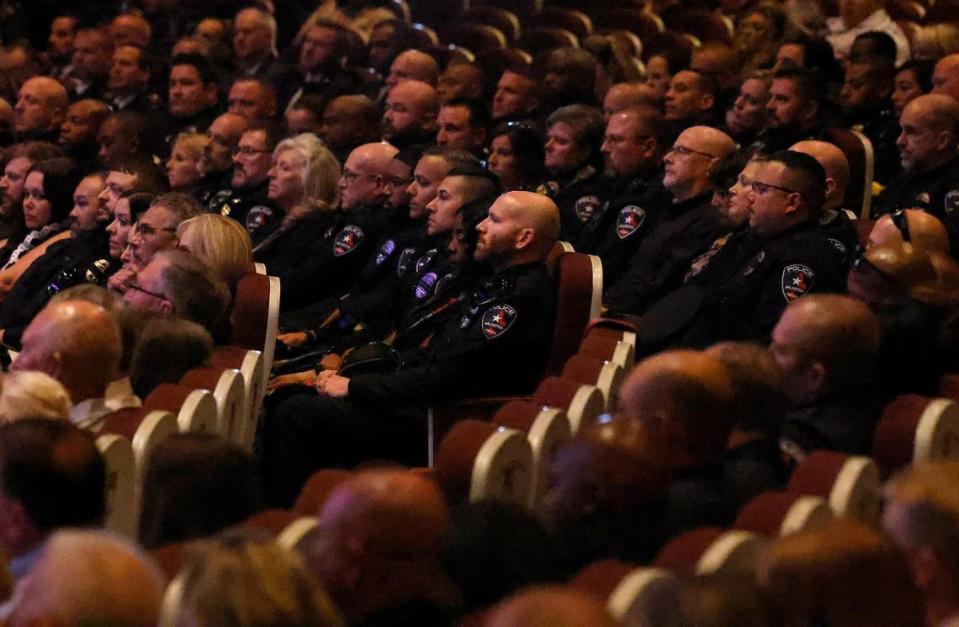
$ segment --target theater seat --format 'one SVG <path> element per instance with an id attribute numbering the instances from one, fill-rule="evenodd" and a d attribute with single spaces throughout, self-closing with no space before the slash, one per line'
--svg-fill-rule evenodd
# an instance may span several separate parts
<path id="1" fill-rule="evenodd" d="M 745 504 L 740 511 L 733 526 L 734 529 L 753 532 L 761 535 L 775 537 L 821 526 L 834 518 L 824 498 L 779 491 L 770 491 L 758 495 Z"/>
<path id="2" fill-rule="evenodd" d="M 155 388 L 144 401 L 143 406 L 145 410 L 150 411 L 159 410 L 174 413 L 177 418 L 178 427 L 181 432 L 192 432 L 215 433 L 217 421 L 217 406 L 212 394 L 205 390 L 198 390 L 175 384 L 161 384 Z"/>
<path id="3" fill-rule="evenodd" d="M 525 29 L 520 40 L 520 47 L 534 56 L 556 49 L 566 47 L 579 48 L 579 42 L 575 34 L 562 28 L 544 27 L 535 27 Z"/>
<path id="4" fill-rule="evenodd" d="M 136 489 L 136 466 L 132 446 L 129 440 L 122 436 L 110 434 L 99 436 L 95 442 L 104 462 L 106 473 L 106 512 L 104 520 L 104 528 L 134 538 L 136 537 L 138 523 Z"/>
<path id="5" fill-rule="evenodd" d="M 856 230 L 859 245 L 864 248 L 868 242 L 869 235 L 875 225 L 875 220 L 867 218 L 859 218 L 853 222 L 853 225 Z"/>
<path id="6" fill-rule="evenodd" d="M 276 541 L 279 546 L 291 551 L 296 549 L 300 542 L 317 530 L 319 526 L 317 518 L 310 516 L 304 516 L 296 519 L 289 523 L 276 537 Z"/>
<path id="7" fill-rule="evenodd" d="M 848 160 L 850 171 L 850 175 L 845 194 L 843 206 L 854 211 L 859 210 L 859 217 L 864 218 L 870 217 L 875 160 L 873 147 L 870 140 L 863 134 L 849 129 L 834 127 L 826 131 L 827 140 L 840 148 Z"/>
<path id="8" fill-rule="evenodd" d="M 593 16 L 594 22 L 600 29 L 624 29 L 637 34 L 643 43 L 647 53 L 652 51 L 650 44 L 661 34 L 665 31 L 665 25 L 659 16 L 643 9 L 617 9 L 603 10 Z"/>
<path id="9" fill-rule="evenodd" d="M 873 456 L 879 468 L 881 477 L 887 479 L 898 470 L 913 463 L 942 459 L 951 459 L 959 457 L 959 405 L 948 399 L 936 399 L 915 395 L 901 395 L 888 404 L 875 431 L 873 443 Z"/>
<path id="10" fill-rule="evenodd" d="M 237 428 L 236 441 L 247 450 L 252 450 L 256 433 L 257 423 L 265 392 L 266 376 L 262 351 L 233 346 L 215 347 L 211 363 L 216 368 L 225 369 L 234 368 L 239 370 L 243 377 L 245 387 L 246 407 L 241 424 Z"/>
<path id="11" fill-rule="evenodd" d="M 567 253 L 559 256 L 557 264 L 557 305 L 552 347 L 546 370 L 546 375 L 554 375 L 560 373 L 567 360 L 574 355 L 583 338 L 588 322 L 600 314 L 603 285 L 602 265 L 598 257 L 581 253 Z"/>
<path id="12" fill-rule="evenodd" d="M 718 573 L 745 572 L 753 572 L 764 544 L 759 536 L 751 532 L 710 527 L 702 527 L 681 534 L 675 537 L 660 550 L 653 562 L 653 566 L 665 569 L 680 577 L 688 577 Z"/>
<path id="13" fill-rule="evenodd" d="M 457 21 L 485 24 L 495 27 L 503 34 L 510 45 L 515 44 L 521 37 L 521 24 L 517 15 L 511 11 L 501 8 L 489 6 L 471 7 L 460 15 Z"/>
<path id="14" fill-rule="evenodd" d="M 461 21 L 444 34 L 443 41 L 455 44 L 466 48 L 475 54 L 492 49 L 506 50 L 508 46 L 508 41 L 505 35 L 496 27 L 483 23 Z"/>
<path id="15" fill-rule="evenodd" d="M 217 421 L 216 432 L 231 441 L 239 443 L 240 431 L 245 427 L 246 417 L 246 396 L 243 377 L 238 369 L 222 369 L 214 367 L 200 367 L 189 370 L 178 382 L 182 385 L 196 389 L 204 389 L 211 392 L 217 405 Z"/>
<path id="16" fill-rule="evenodd" d="M 161 442 L 178 432 L 179 428 L 175 415 L 168 411 L 157 410 L 147 411 L 141 408 L 127 408 L 116 411 L 106 416 L 100 434 L 105 435 L 110 434 L 123 436 L 131 442 L 136 468 L 136 485 L 140 485 L 145 469 L 146 462 L 153 449 Z"/>
<path id="17" fill-rule="evenodd" d="M 826 499 L 832 512 L 837 516 L 848 516 L 872 523 L 879 521 L 881 505 L 881 482 L 878 468 L 872 459 L 862 456 L 850 456 L 831 451 L 820 450 L 811 452 L 794 471 L 786 488 L 790 493 L 817 496 Z"/>
<path id="18" fill-rule="evenodd" d="M 675 32 L 683 32 L 694 36 L 702 42 L 716 42 L 726 44 L 732 44 L 733 38 L 733 25 L 727 17 L 710 12 L 682 13 L 679 18 L 665 24 L 666 28 Z"/>
<path id="19" fill-rule="evenodd" d="M 231 320 L 233 325 L 232 336 L 230 344 L 252 350 L 258 350 L 263 353 L 264 365 L 264 378 L 268 377 L 272 365 L 277 332 L 281 292 L 279 278 L 255 273 L 247 273 L 238 281 Z"/>
<path id="20" fill-rule="evenodd" d="M 549 468 L 559 448 L 572 437 L 569 420 L 561 409 L 541 406 L 529 401 L 513 401 L 503 406 L 493 417 L 492 422 L 496 425 L 525 433 L 531 447 L 533 456 L 533 476 L 530 491 L 529 508 L 534 511 L 539 507 L 548 489 Z"/>
<path id="21" fill-rule="evenodd" d="M 596 423 L 600 415 L 604 413 L 605 401 L 601 391 L 595 386 L 582 384 L 559 377 L 548 377 L 541 382 L 533 396 L 533 401 L 537 404 L 562 409 L 569 420 L 572 434 L 575 435 L 583 425 Z"/>
<path id="22" fill-rule="evenodd" d="M 617 339 L 615 333 L 608 334 L 588 333 L 580 345 L 576 354 L 593 357 L 612 362 L 622 368 L 628 373 L 635 364 L 635 340 L 631 343 L 623 339 Z"/>
<path id="23" fill-rule="evenodd" d="M 640 568 L 624 562 L 609 559 L 593 563 L 581 570 L 569 583 L 570 587 L 593 595 L 604 600 L 607 610 L 619 624 L 640 626 L 677 627 L 681 625 L 679 608 L 682 588 L 678 579 L 667 571 L 656 568 Z"/>
<path id="24" fill-rule="evenodd" d="M 559 28 L 569 31 L 581 40 L 586 38 L 594 32 L 592 20 L 586 13 L 576 9 L 552 6 L 545 6 L 538 14 L 525 18 L 523 22 L 526 27 L 550 27 Z"/>
<path id="25" fill-rule="evenodd" d="M 457 423 L 442 441 L 437 451 L 434 469 L 436 481 L 452 504 L 468 500 L 473 502 L 495 500 L 513 503 L 525 507 L 528 503 L 533 471 L 532 450 L 526 438 L 518 431 L 502 428 L 486 422 L 468 420 Z"/>
<path id="26" fill-rule="evenodd" d="M 257 513 L 251 516 L 241 524 L 242 527 L 264 531 L 276 537 L 293 522 L 301 517 L 300 515 L 288 510 L 276 509 L 269 509 Z"/>
<path id="27" fill-rule="evenodd" d="M 302 516 L 318 516 L 327 499 L 337 486 L 351 476 L 352 472 L 342 469 L 321 469 L 312 475 L 301 490 L 292 511 Z"/>
<path id="28" fill-rule="evenodd" d="M 626 374 L 623 368 L 614 362 L 590 355 L 574 355 L 567 362 L 562 372 L 562 377 L 583 384 L 596 386 L 603 395 L 606 412 L 612 411 L 617 407 L 619 391 Z"/>

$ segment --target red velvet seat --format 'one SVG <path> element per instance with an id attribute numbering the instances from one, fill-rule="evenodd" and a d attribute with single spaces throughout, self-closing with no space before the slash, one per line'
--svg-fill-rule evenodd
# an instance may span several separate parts
<path id="1" fill-rule="evenodd" d="M 750 532 L 738 531 L 730 531 L 715 527 L 702 527 L 683 533 L 669 541 L 665 546 L 661 548 L 654 561 L 653 566 L 666 569 L 681 577 L 687 577 L 723 572 L 748 572 L 754 568 L 760 552 L 762 543 L 756 535 Z"/>
<path id="2" fill-rule="evenodd" d="M 512 11 L 502 8 L 490 6 L 475 6 L 462 13 L 457 21 L 461 22 L 487 24 L 496 28 L 503 34 L 510 45 L 515 44 L 521 37 L 521 23 L 517 15 Z"/>
<path id="3" fill-rule="evenodd" d="M 591 18 L 584 12 L 576 9 L 552 6 L 545 6 L 538 14 L 526 17 L 522 23 L 528 28 L 541 27 L 552 27 L 559 28 L 569 31 L 581 40 L 586 38 L 593 33 L 593 24 Z"/>
<path id="4" fill-rule="evenodd" d="M 879 468 L 882 478 L 886 479 L 898 470 L 915 462 L 959 457 L 959 405 L 948 399 L 933 399 L 917 395 L 901 395 L 888 404 L 874 433 L 873 456 Z"/>
<path id="5" fill-rule="evenodd" d="M 809 454 L 792 473 L 787 489 L 790 493 L 816 496 L 826 499 L 835 516 L 850 516 L 869 522 L 877 522 L 880 514 L 881 500 L 881 484 L 878 468 L 872 459 L 866 457 L 845 455 L 834 451 L 818 450 Z"/>
<path id="6" fill-rule="evenodd" d="M 819 497 L 779 491 L 770 491 L 758 495 L 745 504 L 740 511 L 733 526 L 734 529 L 753 532 L 762 535 L 776 537 L 814 527 L 825 523 L 832 519 L 832 515 L 824 499 Z"/>
<path id="7" fill-rule="evenodd" d="M 839 147 L 847 158 L 850 170 L 850 175 L 846 190 L 843 206 L 853 211 L 859 211 L 859 217 L 868 218 L 870 214 L 875 158 L 872 144 L 868 138 L 858 132 L 842 128 L 829 128 L 827 132 L 827 140 Z"/>
<path id="8" fill-rule="evenodd" d="M 526 28 L 520 40 L 520 47 L 535 56 L 542 53 L 559 48 L 570 47 L 579 48 L 579 41 L 575 34 L 565 29 L 548 27 Z"/>

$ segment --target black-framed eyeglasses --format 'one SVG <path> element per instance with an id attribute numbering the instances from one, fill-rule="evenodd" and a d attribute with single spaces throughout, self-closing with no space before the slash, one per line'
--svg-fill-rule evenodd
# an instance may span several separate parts
<path id="1" fill-rule="evenodd" d="M 141 237 L 152 238 L 160 232 L 167 232 L 175 234 L 177 230 L 175 227 L 163 227 L 159 228 L 153 227 L 148 224 L 137 223 L 136 231 Z"/>
<path id="2" fill-rule="evenodd" d="M 697 155 L 712 159 L 718 158 L 717 156 L 680 145 L 673 145 L 670 151 L 682 156 Z"/>
<path id="3" fill-rule="evenodd" d="M 789 194 L 798 194 L 802 197 L 802 193 L 797 190 L 787 188 L 754 180 L 751 180 L 749 184 L 753 190 L 761 195 L 765 195 L 771 190 L 777 190 Z"/>
<path id="4" fill-rule="evenodd" d="M 907 216 L 904 209 L 899 209 L 889 214 L 893 223 L 899 231 L 904 242 L 911 242 L 911 234 L 909 228 Z"/>
<path id="5" fill-rule="evenodd" d="M 127 290 L 132 290 L 143 293 L 158 299 L 163 300 L 169 300 L 164 294 L 156 292 L 151 291 L 141 287 L 138 283 L 134 282 L 127 285 Z"/>
<path id="6" fill-rule="evenodd" d="M 257 149 L 247 146 L 242 146 L 237 148 L 234 152 L 235 155 L 252 156 L 258 154 L 271 153 L 274 151 L 267 149 Z"/>

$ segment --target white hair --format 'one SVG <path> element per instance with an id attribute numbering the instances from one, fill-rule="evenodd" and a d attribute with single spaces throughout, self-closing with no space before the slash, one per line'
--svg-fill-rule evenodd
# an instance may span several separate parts
<path id="1" fill-rule="evenodd" d="M 71 400 L 68 392 L 60 382 L 46 374 L 38 371 L 14 371 L 5 375 L 2 392 L 0 392 L 0 421 L 9 422 L 25 418 L 68 419 L 71 404 Z"/>

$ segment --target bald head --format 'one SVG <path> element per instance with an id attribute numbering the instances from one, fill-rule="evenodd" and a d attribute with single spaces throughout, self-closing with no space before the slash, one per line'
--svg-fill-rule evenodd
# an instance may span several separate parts
<path id="1" fill-rule="evenodd" d="M 771 354 L 782 369 L 786 378 L 786 388 L 796 401 L 813 400 L 823 393 L 857 380 L 872 365 L 879 351 L 880 333 L 879 320 L 866 304 L 848 296 L 829 294 L 813 294 L 794 301 L 784 311 L 772 333 Z"/>
<path id="2" fill-rule="evenodd" d="M 395 603 L 418 599 L 441 598 L 446 592 L 447 584 L 438 563 L 442 540 L 450 525 L 447 506 L 434 482 L 403 470 L 372 470 L 358 473 L 337 486 L 326 501 L 318 517 L 324 532 L 310 552 L 311 566 L 349 619 L 354 620 L 385 603 Z"/>
<path id="3" fill-rule="evenodd" d="M 67 91 L 61 83 L 48 76 L 36 76 L 26 81 L 20 88 L 14 112 L 13 128 L 17 133 L 26 134 L 37 134 L 52 130 L 59 126 L 63 121 L 69 102 Z"/>
<path id="4" fill-rule="evenodd" d="M 693 126 L 682 132 L 674 141 L 673 149 L 666 154 L 663 183 L 677 201 L 683 201 L 703 193 L 710 187 L 709 174 L 711 166 L 718 160 L 735 151 L 737 145 L 727 134 L 714 128 L 705 126 Z M 683 155 L 679 152 L 686 148 L 691 153 Z"/>
<path id="5" fill-rule="evenodd" d="M 154 562 L 132 542 L 120 536 L 105 532 L 85 531 L 61 531 L 51 536 L 40 559 L 30 572 L 21 597 L 12 611 L 11 624 L 92 625 L 134 625 L 155 623 L 158 618 L 165 582 L 161 572 Z"/>
<path id="6" fill-rule="evenodd" d="M 108 383 L 115 378 L 121 351 L 121 342 L 119 330 L 111 315 L 101 307 L 87 301 L 66 301 L 49 305 L 34 318 L 23 334 L 21 353 L 10 368 L 14 370 L 39 370 L 56 378 L 69 392 L 74 403 L 103 396 Z"/>
<path id="7" fill-rule="evenodd" d="M 579 627 L 587 625 L 591 627 L 615 627 L 616 623 L 607 611 L 604 603 L 599 599 L 585 593 L 559 587 L 529 589 L 503 602 L 491 610 L 484 624 L 487 627 Z"/>
<path id="8" fill-rule="evenodd" d="M 389 143 L 379 142 L 361 145 L 351 152 L 343 166 L 343 176 L 340 181 L 341 199 L 342 208 L 349 209 L 366 204 L 381 202 L 386 198 L 389 171 L 393 158 L 399 151 Z"/>
<path id="9" fill-rule="evenodd" d="M 417 80 L 407 80 L 398 84 L 389 91 L 383 117 L 384 137 L 388 139 L 397 136 L 402 137 L 431 132 L 435 129 L 436 119 L 440 104 L 438 93 L 431 85 Z"/>
<path id="10" fill-rule="evenodd" d="M 910 242 L 915 248 L 929 252 L 937 252 L 948 254 L 950 248 L 948 236 L 944 225 L 940 220 L 928 212 L 918 209 L 908 209 L 904 211 L 906 224 L 910 238 Z M 867 247 L 873 247 L 904 244 L 903 233 L 896 224 L 891 215 L 885 214 L 878 219 L 869 235 Z"/>
<path id="11" fill-rule="evenodd" d="M 421 81 L 435 87 L 439 74 L 439 66 L 433 57 L 423 52 L 411 49 L 401 53 L 396 57 L 391 66 L 386 81 L 386 85 L 391 88 L 402 82 L 409 80 Z"/>
<path id="12" fill-rule="evenodd" d="M 826 185 L 823 209 L 839 209 L 842 205 L 850 175 L 849 163 L 845 155 L 838 147 L 831 143 L 815 140 L 807 140 L 796 143 L 788 149 L 814 157 L 823 167 L 826 174 Z"/>
<path id="13" fill-rule="evenodd" d="M 603 102 L 603 113 L 608 123 L 611 116 L 622 111 L 643 105 L 651 104 L 648 100 L 642 83 L 618 83 L 609 88 Z"/>
<path id="14" fill-rule="evenodd" d="M 488 260 L 497 269 L 521 264 L 544 261 L 558 240 L 560 226 L 558 209 L 555 203 L 545 195 L 529 192 L 515 191 L 501 195 L 490 208 L 488 217 L 477 226 L 479 236 L 475 254 L 476 261 Z"/>
<path id="15" fill-rule="evenodd" d="M 703 352 L 678 350 L 664 352 L 644 360 L 635 368 L 621 388 L 618 415 L 623 418 L 639 420 L 647 432 L 653 451 L 664 456 L 664 463 L 684 465 L 710 461 L 722 454 L 731 423 L 734 395 L 731 379 L 719 361 Z"/>
<path id="16" fill-rule="evenodd" d="M 932 94 L 938 94 L 951 97 L 959 102 L 959 53 L 955 53 L 944 57 L 938 61 L 934 69 Z"/>
<path id="17" fill-rule="evenodd" d="M 897 141 L 902 167 L 908 171 L 924 171 L 938 166 L 954 157 L 959 136 L 959 102 L 949 96 L 938 94 L 930 94 L 917 97 L 907 104 L 900 117 L 900 125 L 903 130 Z"/>

